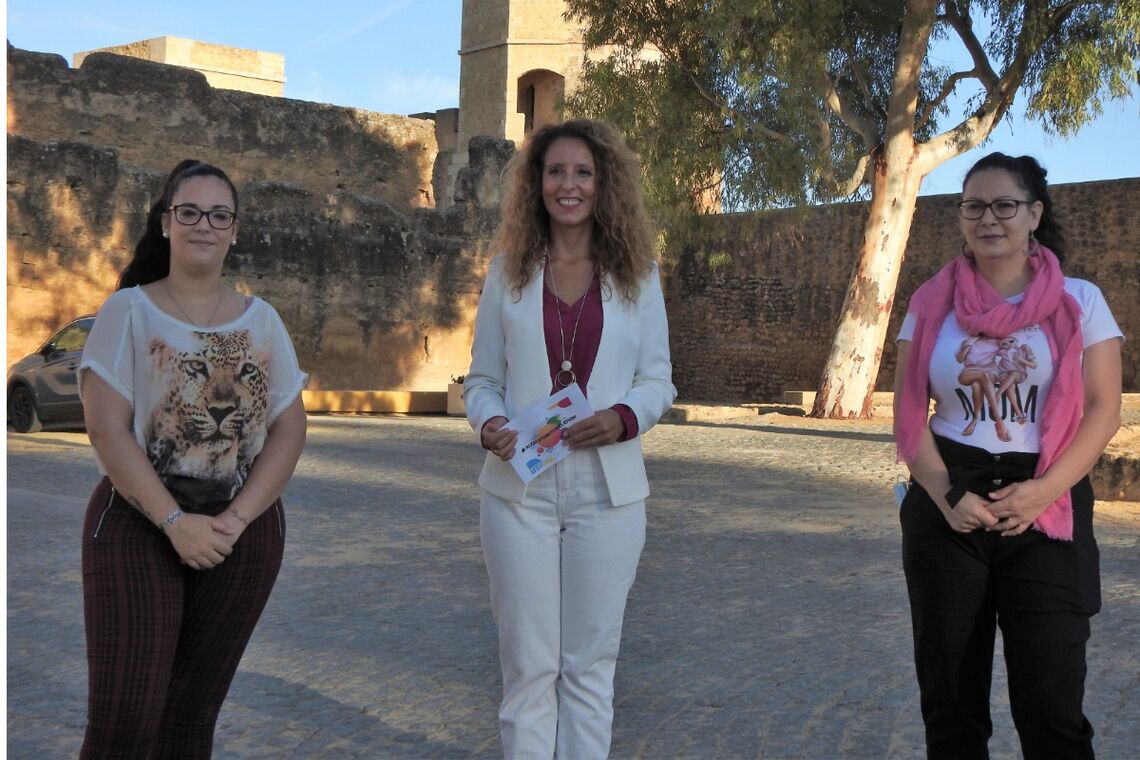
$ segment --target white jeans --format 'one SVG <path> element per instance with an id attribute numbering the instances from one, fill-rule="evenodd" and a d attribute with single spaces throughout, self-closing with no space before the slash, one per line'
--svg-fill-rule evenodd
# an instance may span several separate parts
<path id="1" fill-rule="evenodd" d="M 499 717 L 502 742 L 507 760 L 601 760 L 609 755 L 613 712 L 613 683 L 625 606 L 645 539 L 645 502 L 612 507 L 596 450 L 584 448 L 533 480 L 522 503 L 505 501 L 483 490 L 481 499 L 480 536 L 489 577 L 492 609 L 498 628 L 504 691 Z"/>

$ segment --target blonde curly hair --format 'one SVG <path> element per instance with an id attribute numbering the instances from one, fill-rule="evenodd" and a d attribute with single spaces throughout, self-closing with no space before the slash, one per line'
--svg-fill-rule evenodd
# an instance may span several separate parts
<path id="1" fill-rule="evenodd" d="M 653 268 L 655 234 L 641 197 L 637 160 L 618 133 L 606 123 L 592 120 L 574 120 L 546 126 L 531 134 L 507 167 L 505 189 L 501 197 L 502 220 L 493 239 L 492 248 L 504 257 L 504 272 L 515 290 L 519 291 L 541 270 L 550 238 L 550 219 L 543 202 L 542 185 L 545 155 L 551 144 L 559 138 L 581 139 L 588 146 L 594 159 L 597 183 L 594 209 L 592 255 L 600 273 L 611 276 L 626 303 L 637 299 L 640 282 Z"/>

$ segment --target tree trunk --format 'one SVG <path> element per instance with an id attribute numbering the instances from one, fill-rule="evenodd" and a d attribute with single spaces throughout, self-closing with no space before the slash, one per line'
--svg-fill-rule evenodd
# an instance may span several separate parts
<path id="1" fill-rule="evenodd" d="M 901 29 L 887 116 L 884 144 L 875 149 L 871 202 L 860 253 L 844 303 L 840 321 L 811 413 L 813 417 L 842 418 L 870 418 L 872 411 L 873 393 L 896 287 L 924 171 L 920 156 L 921 150 L 913 140 L 920 71 L 935 18 L 936 0 L 908 0 Z"/>
<path id="2" fill-rule="evenodd" d="M 912 161 L 901 167 L 888 167 L 881 158 L 874 174 L 872 197 L 861 250 L 845 300 L 835 339 L 821 379 L 811 416 L 831 418 L 870 418 L 872 409 L 872 398 L 900 269 L 903 260 L 922 176 Z"/>

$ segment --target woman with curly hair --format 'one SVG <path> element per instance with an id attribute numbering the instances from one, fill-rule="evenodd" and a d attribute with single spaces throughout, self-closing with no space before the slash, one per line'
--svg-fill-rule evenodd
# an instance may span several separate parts
<path id="1" fill-rule="evenodd" d="M 637 163 L 618 135 L 605 124 L 583 120 L 548 126 L 533 134 L 509 166 L 495 250 L 479 305 L 465 395 L 468 418 L 488 454 L 479 480 L 481 488 L 480 533 L 490 584 L 492 610 L 498 626 L 504 693 L 498 715 L 506 758 L 605 758 L 609 752 L 613 711 L 613 683 L 625 606 L 644 542 L 648 485 L 639 438 L 670 408 L 674 397 L 664 301 L 653 255 L 654 236 L 639 194 Z M 596 413 L 564 431 L 572 454 L 525 485 L 510 464 L 518 443 L 516 431 L 502 427 L 522 409 L 577 382 Z"/>

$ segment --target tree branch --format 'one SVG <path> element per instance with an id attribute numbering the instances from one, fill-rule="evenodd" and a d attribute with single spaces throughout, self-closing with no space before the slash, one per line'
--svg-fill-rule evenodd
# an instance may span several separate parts
<path id="1" fill-rule="evenodd" d="M 908 162 L 913 159 L 915 124 L 922 66 L 927 54 L 930 35 L 935 23 L 935 0 L 911 0 L 907 4 L 899 31 L 895 63 L 888 100 L 888 115 L 885 123 L 883 143 L 889 165 L 892 159 Z"/>
<path id="2" fill-rule="evenodd" d="M 990 92 L 998 83 L 999 77 L 993 69 L 983 46 L 974 33 L 972 27 L 972 20 L 967 16 L 963 16 L 960 9 L 955 2 L 945 3 L 946 13 L 938 18 L 947 22 L 956 32 L 966 48 L 974 64 L 974 68 L 970 73 L 979 79 L 986 91 Z"/>
<path id="3" fill-rule="evenodd" d="M 938 96 L 928 102 L 924 108 L 920 111 L 916 119 L 915 131 L 919 131 L 928 124 L 937 108 L 946 101 L 956 88 L 957 83 L 965 79 L 974 78 L 979 78 L 976 70 L 956 72 L 947 78 Z"/>
<path id="4" fill-rule="evenodd" d="M 870 112 L 877 112 L 885 121 L 886 115 L 885 110 L 875 102 L 865 78 L 854 61 L 854 57 L 849 57 L 848 61 L 848 65 L 852 73 L 853 79 L 863 96 L 865 104 Z"/>
<path id="5" fill-rule="evenodd" d="M 947 3 L 947 9 L 954 11 L 946 17 L 971 50 L 976 67 L 983 61 L 991 81 L 981 78 L 987 94 L 984 102 L 976 111 L 953 128 L 931 140 L 920 148 L 920 159 L 925 173 L 946 160 L 975 147 L 988 137 L 994 126 L 1006 113 L 1012 104 L 1017 89 L 1022 85 L 1030 58 L 1029 51 L 1038 50 L 1040 41 L 1056 34 L 1063 23 L 1077 8 L 1088 3 L 1081 0 L 1073 0 L 1056 9 L 1040 11 L 1041 16 L 1031 18 L 1027 7 L 1018 36 L 1014 55 L 1000 77 L 994 74 L 980 43 L 969 28 L 968 20 L 963 24 L 955 23 L 953 16 L 962 21 L 953 3 Z M 1043 17 L 1045 23 L 1039 24 L 1036 20 Z"/>
<path id="6" fill-rule="evenodd" d="M 836 197 L 848 197 L 857 191 L 867 180 L 867 174 L 871 156 L 876 148 L 880 143 L 880 136 L 868 128 L 862 132 L 850 123 L 849 119 L 844 118 L 843 114 L 836 112 L 836 116 L 853 128 L 862 137 L 866 150 L 849 176 L 841 182 L 835 175 L 830 158 L 827 162 L 823 177 Z M 831 131 L 826 118 L 820 118 L 820 126 L 825 148 L 830 148 L 831 142 Z M 859 117 L 859 122 L 864 125 L 868 123 Z M 830 156 L 830 149 L 826 154 Z M 830 90 L 835 93 L 834 88 Z"/>
<path id="7" fill-rule="evenodd" d="M 655 43 L 661 52 L 663 57 L 682 72 L 692 84 L 700 97 L 724 114 L 733 116 L 743 122 L 747 123 L 748 127 L 765 137 L 790 147 L 794 146 L 794 141 L 785 134 L 771 129 L 756 120 L 754 116 L 733 106 L 724 99 L 709 90 L 696 74 L 682 63 L 679 56 L 673 54 L 671 50 L 659 43 Z"/>
<path id="8" fill-rule="evenodd" d="M 855 168 L 844 184 L 834 184 L 836 197 L 846 197 L 855 193 L 864 183 L 868 181 L 868 173 L 871 163 L 873 152 L 868 152 L 860 158 Z"/>
<path id="9" fill-rule="evenodd" d="M 861 137 L 865 147 L 869 152 L 879 143 L 880 137 L 873 125 L 849 108 L 829 77 L 824 73 L 823 78 L 823 102 L 833 113 Z"/>

